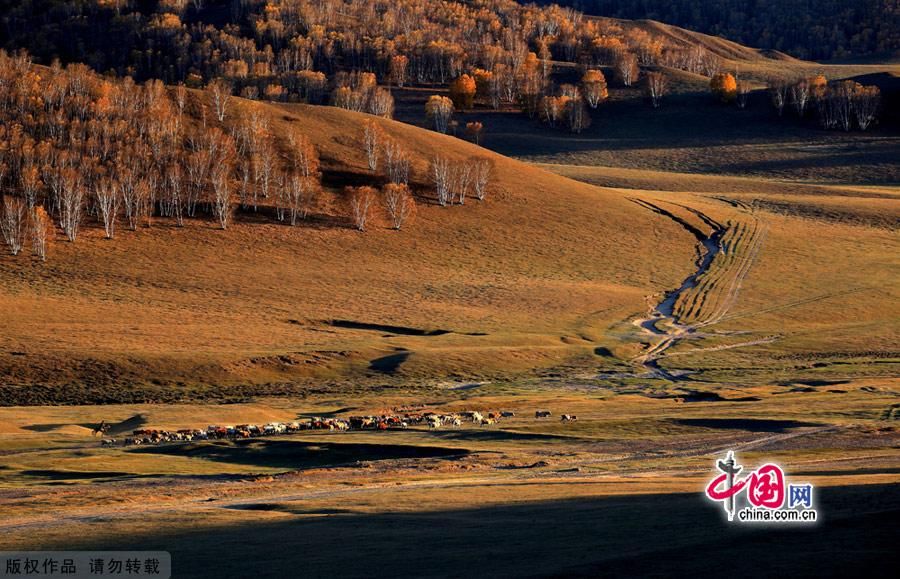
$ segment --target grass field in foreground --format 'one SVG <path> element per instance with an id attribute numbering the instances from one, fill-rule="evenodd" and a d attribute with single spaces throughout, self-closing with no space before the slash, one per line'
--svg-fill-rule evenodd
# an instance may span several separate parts
<path id="1" fill-rule="evenodd" d="M 781 386 L 732 389 L 722 401 L 684 402 L 607 389 L 588 391 L 522 387 L 514 395 L 494 393 L 489 386 L 448 393 L 421 408 L 442 411 L 505 409 L 518 415 L 496 426 L 433 430 L 418 428 L 393 432 L 310 433 L 257 439 L 244 443 L 196 443 L 134 448 L 102 448 L 83 426 L 101 417 L 114 423 L 114 430 L 136 426 L 177 428 L 224 422 L 286 420 L 299 416 L 379 413 L 422 399 L 385 396 L 263 399 L 247 405 L 143 405 L 0 409 L 4 431 L 0 450 L 0 497 L 4 510 L 0 549 L 78 548 L 171 550 L 179 577 L 201 576 L 213 561 L 239 573 L 278 577 L 302 565 L 308 574 L 366 575 L 373 559 L 389 567 L 408 566 L 423 575 L 455 574 L 474 554 L 488 549 L 500 576 L 553 573 L 594 574 L 601 570 L 658 571 L 662 557 L 671 568 L 709 574 L 688 551 L 739 550 L 757 563 L 804 572 L 834 571 L 836 546 L 850 540 L 854 564 L 862 568 L 891 558 L 892 542 L 884 524 L 897 514 L 900 456 L 897 452 L 896 383 L 862 380 L 847 385 L 814 387 L 807 392 Z M 822 520 L 815 526 L 783 531 L 726 526 L 720 507 L 701 497 L 703 485 L 714 473 L 713 460 L 726 448 L 736 449 L 740 462 L 751 467 L 770 460 L 783 465 L 790 480 L 813 482 Z M 560 423 L 556 417 L 565 411 L 579 415 L 576 423 Z M 553 419 L 534 420 L 534 409 L 551 409 Z"/>

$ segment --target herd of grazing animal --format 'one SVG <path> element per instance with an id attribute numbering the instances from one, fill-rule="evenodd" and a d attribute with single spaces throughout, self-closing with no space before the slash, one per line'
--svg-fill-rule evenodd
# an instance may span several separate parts
<path id="1" fill-rule="evenodd" d="M 274 422 L 261 426 L 253 424 L 244 424 L 233 426 L 209 425 L 206 430 L 196 429 L 182 429 L 175 431 L 151 429 L 139 429 L 133 431 L 133 436 L 127 437 L 123 441 L 125 445 L 141 445 L 177 442 L 186 442 L 212 440 L 229 440 L 244 439 L 298 432 L 305 430 L 348 430 L 351 426 L 347 420 L 339 419 L 331 419 L 313 418 L 306 421 L 286 423 Z M 103 439 L 103 446 L 116 445 L 115 439 Z"/>
<path id="2" fill-rule="evenodd" d="M 125 446 L 215 440 L 236 440 L 292 433 L 309 430 L 345 431 L 350 430 L 385 430 L 404 429 L 417 425 L 424 425 L 436 429 L 448 426 L 457 428 L 468 422 L 481 427 L 495 425 L 503 419 L 516 417 L 512 411 L 467 412 L 439 414 L 432 412 L 395 414 L 375 416 L 352 416 L 347 419 L 314 417 L 306 420 L 287 423 L 273 422 L 261 426 L 253 424 L 229 425 L 210 425 L 205 429 L 181 429 L 175 431 L 145 428 L 134 430 L 131 436 L 125 437 L 122 442 Z M 115 438 L 105 438 L 101 440 L 102 446 L 115 446 L 119 444 Z M 550 417 L 552 412 L 545 410 L 535 411 L 535 419 Z M 562 414 L 561 421 L 565 422 L 577 420 L 575 415 Z M 100 431 L 106 433 L 108 426 Z"/>

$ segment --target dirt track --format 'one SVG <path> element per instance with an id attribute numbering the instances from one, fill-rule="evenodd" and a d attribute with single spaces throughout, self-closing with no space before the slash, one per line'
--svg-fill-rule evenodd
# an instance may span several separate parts
<path id="1" fill-rule="evenodd" d="M 699 337 L 698 330 L 712 326 L 725 318 L 736 302 L 744 279 L 752 268 L 761 249 L 766 235 L 766 225 L 750 205 L 729 200 L 720 200 L 738 208 L 743 219 L 723 225 L 697 209 L 681 206 L 697 216 L 712 230 L 708 235 L 661 206 L 645 201 L 635 201 L 641 205 L 678 223 L 699 240 L 700 254 L 696 264 L 698 268 L 684 280 L 679 288 L 667 294 L 653 309 L 649 317 L 635 320 L 634 324 L 640 328 L 643 334 L 656 343 L 634 360 L 646 369 L 648 375 L 675 381 L 682 378 L 660 366 L 659 361 L 669 356 L 668 351 L 681 342 Z M 763 339 L 718 346 L 708 351 L 747 347 L 774 341 L 777 335 Z M 724 284 L 728 287 L 722 295 L 710 298 L 710 294 Z"/>

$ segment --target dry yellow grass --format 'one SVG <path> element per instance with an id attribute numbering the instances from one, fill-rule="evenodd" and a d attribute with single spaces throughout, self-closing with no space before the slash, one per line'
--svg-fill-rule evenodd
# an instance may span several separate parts
<path id="1" fill-rule="evenodd" d="M 853 573 L 853 566 L 880 563 L 897 549 L 884 524 L 898 509 L 897 394 L 898 291 L 897 189 L 877 176 L 864 187 L 847 184 L 869 171 L 848 161 L 817 183 L 651 171 L 647 166 L 692 169 L 687 160 L 735 170 L 730 155 L 738 150 L 748 172 L 778 171 L 808 154 L 800 175 L 814 174 L 836 149 L 799 138 L 788 152 L 779 139 L 747 144 L 723 139 L 675 150 L 651 141 L 605 150 L 588 138 L 513 134 L 541 158 L 593 164 L 533 167 L 406 124 L 378 121 L 413 153 L 416 187 L 425 189 L 427 161 L 435 154 L 491 156 L 498 166 L 488 202 L 445 209 L 421 203 L 417 221 L 401 234 L 379 227 L 360 235 L 339 219 L 342 184 L 370 181 L 360 144 L 362 116 L 338 109 L 236 102 L 230 114 L 235 119 L 260 106 L 279 135 L 295 127 L 316 142 L 330 191 L 311 223 L 293 229 L 243 214 L 226 233 L 201 220 L 179 229 L 166 222 L 104 242 L 94 226 L 75 244 L 57 243 L 47 265 L 0 257 L 0 402 L 151 401 L 140 405 L 0 407 L 0 549 L 157 548 L 173 551 L 178 576 L 203 576 L 216 566 L 238 576 L 371 575 L 373 567 L 425 576 L 485 572 L 508 576 L 670 573 L 672 568 L 709 574 L 708 559 L 696 553 L 735 552 L 763 567 L 808 574 Z M 312 415 L 383 414 L 406 404 L 433 411 L 514 410 L 518 416 L 491 427 L 344 433 L 314 432 L 234 443 L 102 448 L 90 428 L 106 419 L 118 439 L 134 428 L 202 428 L 209 424 L 265 423 Z M 725 448 L 736 449 L 746 465 L 776 460 L 793 476 L 816 484 L 816 501 L 826 519 L 807 536 L 770 530 L 765 536 L 723 532 L 721 510 L 700 495 Z M 716 223 L 729 229 L 723 238 L 730 249 L 674 303 L 675 312 L 698 329 L 663 352 L 661 367 L 687 370 L 700 380 L 663 381 L 632 360 L 657 339 L 633 325 L 695 269 L 698 245 L 687 227 L 709 235 Z M 755 51 L 706 37 L 716 54 L 752 62 L 752 74 L 768 74 L 774 64 Z M 883 166 L 897 139 L 882 135 L 862 145 L 874 149 L 869 167 Z M 253 398 L 241 404 L 157 403 L 204 397 Z M 814 65 L 778 58 L 780 70 L 807 74 Z M 627 168 L 598 167 L 596 159 L 613 159 Z M 537 408 L 554 412 L 551 420 L 532 419 Z M 577 414 L 577 422 L 559 422 L 561 413 Z M 639 22 L 665 34 L 691 35 Z M 706 82 L 683 74 L 678 83 Z M 434 449 L 461 455 L 439 459 Z M 708 113 L 700 108 L 683 125 Z"/>
<path id="2" fill-rule="evenodd" d="M 378 227 L 364 234 L 320 218 L 295 229 L 240 216 L 228 231 L 218 231 L 211 222 L 191 221 L 182 229 L 160 220 L 153 228 L 119 232 L 115 241 L 105 241 L 92 223 L 75 244 L 58 242 L 46 265 L 4 255 L 0 291 L 5 330 L 0 338 L 0 365 L 6 384 L 68 384 L 118 388 L 93 394 L 95 400 L 128 399 L 131 386 L 153 380 L 166 385 L 220 384 L 282 381 L 304 376 L 334 377 L 366 374 L 370 361 L 404 348 L 411 352 L 406 369 L 412 376 L 497 375 L 551 365 L 591 352 L 591 342 L 578 338 L 575 346 L 560 339 L 571 334 L 599 340 L 608 326 L 645 309 L 645 297 L 671 287 L 691 268 L 692 240 L 675 225 L 648 212 L 615 193 L 583 184 L 492 154 L 460 140 L 394 122 L 382 122 L 386 130 L 413 154 L 415 180 L 425 186 L 429 158 L 438 153 L 462 159 L 474 155 L 490 156 L 497 166 L 488 201 L 448 209 L 422 203 L 409 231 L 397 232 Z M 361 115 L 332 108 L 297 106 L 276 107 L 241 101 L 230 113 L 236 118 L 259 106 L 270 116 L 276 134 L 295 127 L 314 141 L 322 157 L 326 181 L 343 178 L 367 179 L 361 142 Z M 439 336 L 385 336 L 385 332 L 331 328 L 326 321 L 336 319 L 455 332 Z M 329 193 L 332 217 L 341 194 Z"/>
<path id="3" fill-rule="evenodd" d="M 813 184 L 724 176 L 658 173 L 614 168 L 543 165 L 564 175 L 615 187 L 624 195 L 639 197 L 661 206 L 703 229 L 687 208 L 698 210 L 735 230 L 722 238 L 729 251 L 718 257 L 700 284 L 680 297 L 676 307 L 685 322 L 697 319 L 701 305 L 707 313 L 728 306 L 712 325 L 704 325 L 702 333 L 670 350 L 663 364 L 688 369 L 710 369 L 712 379 L 735 379 L 743 381 L 810 379 L 839 380 L 861 375 L 895 376 L 898 360 L 896 345 L 900 339 L 900 298 L 895 287 L 900 274 L 898 227 L 900 220 L 900 189 L 895 187 Z M 746 272 L 735 282 L 743 258 L 748 258 Z M 666 191 L 648 190 L 658 182 Z"/>
<path id="4" fill-rule="evenodd" d="M 685 403 L 606 390 L 594 394 L 559 388 L 524 389 L 514 394 L 494 394 L 491 388 L 471 390 L 466 401 L 451 391 L 425 407 L 440 411 L 500 408 L 516 411 L 517 416 L 487 429 L 473 426 L 437 431 L 421 428 L 392 432 L 309 433 L 255 440 L 238 452 L 202 452 L 204 444 L 134 449 L 100 448 L 98 441 L 69 429 L 89 417 L 118 421 L 142 415 L 148 426 L 189 427 L 220 421 L 259 421 L 340 410 L 339 414 L 381 412 L 392 406 L 420 402 L 422 398 L 374 393 L 362 398 L 334 395 L 299 401 L 281 398 L 227 406 L 192 404 L 0 409 L 0 423 L 5 424 L 0 490 L 4 549 L 79 548 L 164 549 L 173 552 L 179 576 L 201 576 L 213 563 L 263 574 L 283 574 L 297 567 L 297 556 L 310 573 L 321 574 L 345 566 L 351 575 L 373 560 L 426 567 L 436 575 L 453 574 L 466 558 L 487 548 L 515 576 L 537 568 L 557 569 L 576 559 L 590 568 L 620 564 L 623 556 L 632 564 L 675 547 L 705 548 L 721 543 L 721 509 L 700 496 L 722 448 L 735 448 L 746 466 L 772 460 L 784 465 L 791 479 L 815 483 L 816 503 L 827 524 L 815 527 L 818 546 L 853 533 L 866 540 L 867 557 L 882 556 L 886 547 L 864 513 L 886 516 L 896 508 L 897 432 L 882 413 L 896 398 L 883 381 L 863 380 L 843 386 L 844 392 L 790 392 L 772 385 L 728 390 L 729 397 L 754 396 L 758 400 Z M 449 461 L 427 457 L 378 461 L 379 451 L 390 446 L 455 449 L 471 453 Z M 309 467 L 305 449 L 333 446 L 355 451 L 361 463 Z M 531 418 L 537 408 L 578 414 L 576 424 Z M 428 553 L 415 556 L 406 551 L 412 541 Z M 555 556 L 530 556 L 539 544 Z M 767 550 L 765 557 L 779 557 L 788 550 Z"/>

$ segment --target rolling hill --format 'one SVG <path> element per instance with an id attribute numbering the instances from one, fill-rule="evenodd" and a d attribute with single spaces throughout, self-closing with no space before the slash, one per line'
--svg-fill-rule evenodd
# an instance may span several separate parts
<path id="1" fill-rule="evenodd" d="M 410 380 L 504 376 L 588 356 L 604 343 L 606 327 L 647 309 L 647 297 L 673 287 L 691 268 L 694 240 L 676 224 L 653 215 L 621 195 L 584 184 L 494 154 L 495 176 L 487 200 L 444 209 L 420 198 L 417 220 L 401 233 L 380 227 L 363 234 L 352 229 L 340 215 L 344 184 L 372 181 L 361 145 L 363 115 L 331 108 L 238 101 L 230 117 L 239 118 L 255 106 L 269 118 L 274 131 L 299 126 L 319 150 L 329 199 L 307 225 L 293 228 L 274 224 L 256 214 L 239 214 L 228 231 L 219 231 L 211 221 L 193 220 L 180 229 L 164 221 L 105 241 L 95 221 L 76 243 L 58 242 L 46 264 L 3 255 L 0 302 L 6 324 L 0 343 L 0 377 L 6 402 L 161 400 L 204 395 L 243 395 L 291 389 L 283 384 L 303 378 L 384 381 L 393 373 Z M 467 142 L 391 121 L 379 121 L 387 132 L 413 151 L 413 183 L 425 188 L 429 159 L 437 152 L 458 158 L 487 153 Z"/>
<path id="2" fill-rule="evenodd" d="M 674 91 L 661 109 L 649 111 L 636 88 L 612 87 L 609 101 L 593 114 L 595 125 L 578 136 L 541 128 L 523 114 L 479 109 L 457 115 L 458 121 L 485 120 L 487 146 L 514 157 L 549 165 L 538 167 L 423 128 L 331 107 L 232 99 L 223 129 L 254 115 L 264 117 L 278 140 L 295 131 L 309 138 L 320 156 L 325 194 L 309 219 L 295 228 L 274 222 L 271 203 L 238 214 L 226 232 L 210 218 L 189 219 L 183 228 L 165 219 L 106 240 L 95 214 L 76 243 L 58 234 L 48 262 L 1 256 L 0 303 L 5 330 L 0 337 L 0 394 L 6 404 L 163 401 L 204 398 L 233 400 L 268 394 L 366 391 L 373 387 L 429 389 L 472 380 L 504 380 L 630 372 L 654 339 L 636 332 L 632 325 L 695 271 L 701 255 L 696 232 L 711 236 L 706 218 L 743 232 L 749 215 L 770 225 L 767 242 L 737 304 L 761 315 L 747 315 L 725 332 L 758 332 L 757 340 L 797 333 L 791 352 L 774 345 L 754 349 L 762 359 L 722 346 L 720 334 L 708 337 L 720 354 L 698 358 L 683 346 L 673 348 L 686 372 L 706 367 L 727 374 L 761 368 L 760 380 L 786 356 L 802 360 L 793 368 L 802 374 L 821 358 L 890 362 L 895 325 L 889 325 L 871 349 L 865 346 L 881 314 L 893 311 L 888 283 L 896 228 L 896 134 L 881 126 L 868 135 L 838 135 L 777 122 L 755 94 L 747 111 L 712 105 L 706 97 L 707 77 L 669 68 Z M 410 152 L 418 211 L 414 223 L 397 232 L 380 223 L 363 234 L 351 228 L 345 186 L 382 185 L 386 178 L 367 169 L 362 126 L 372 119 Z M 759 79 L 777 71 L 790 77 L 821 71 L 821 66 L 650 21 L 624 22 L 680 45 L 698 45 Z M 428 163 L 438 154 L 460 161 L 474 156 L 489 157 L 496 166 L 486 201 L 444 208 L 434 202 Z M 870 294 L 863 306 L 830 310 L 828 333 L 816 332 L 819 303 L 805 298 L 828 294 L 838 303 L 861 288 Z M 398 118 L 422 124 L 422 96 L 442 89 L 398 89 Z M 828 65 L 828 78 L 896 72 L 896 65 Z M 210 94 L 190 89 L 190 125 L 214 122 L 200 112 Z M 764 311 L 766 303 L 795 304 L 803 311 L 786 324 Z M 778 270 L 791 284 L 772 285 L 765 272 Z M 829 255 L 841 255 L 849 267 L 831 268 Z"/>

